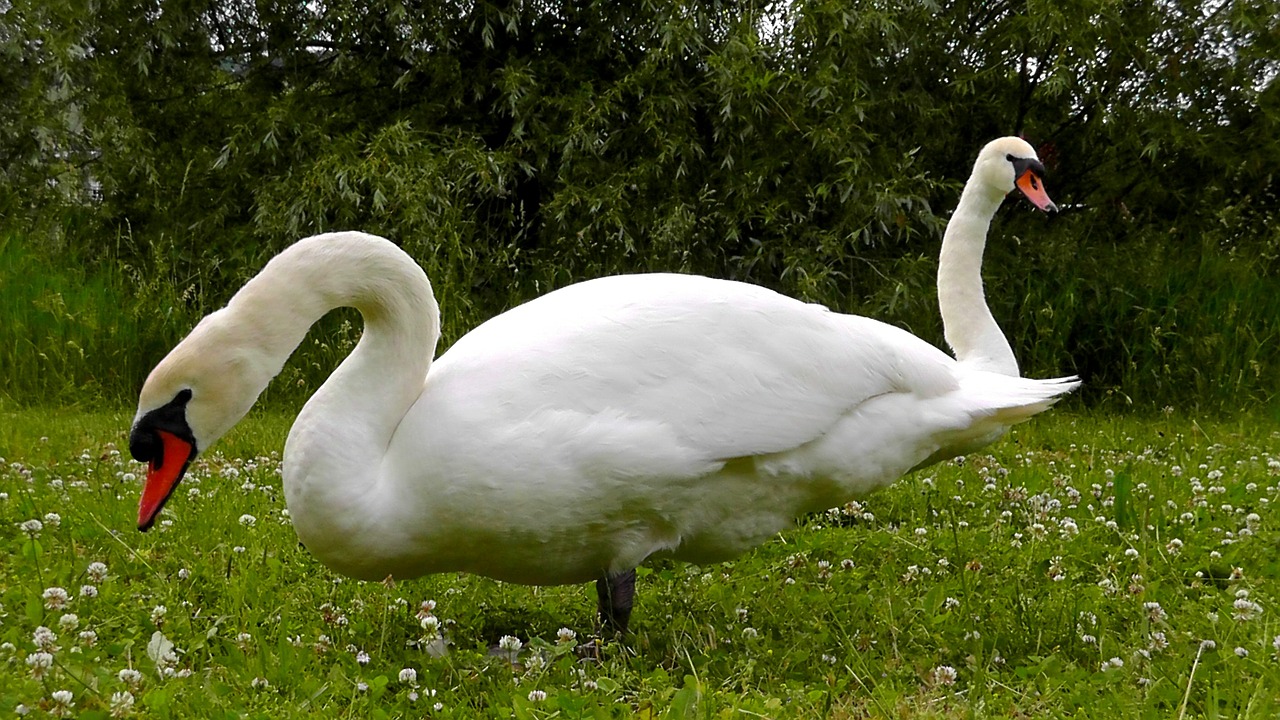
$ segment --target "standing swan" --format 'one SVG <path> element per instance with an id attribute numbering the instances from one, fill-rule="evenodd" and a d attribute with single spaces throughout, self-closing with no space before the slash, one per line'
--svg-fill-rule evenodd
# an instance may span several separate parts
<path id="1" fill-rule="evenodd" d="M 300 411 L 285 444 L 283 478 L 288 509 L 301 542 L 322 562 L 339 573 L 370 580 L 463 570 L 521 584 L 562 584 L 597 580 L 601 618 L 623 632 L 630 616 L 636 566 L 658 554 L 702 564 L 729 559 L 767 540 L 803 513 L 829 508 L 887 484 L 915 468 L 974 449 L 1049 406 L 1078 385 L 1077 379 L 1022 380 L 1011 350 L 984 302 L 980 266 L 988 224 L 1005 195 L 1017 187 L 1042 210 L 1054 208 L 1039 183 L 1044 170 L 1027 142 L 1006 137 L 983 148 L 944 239 L 937 285 L 946 334 L 958 361 L 897 327 L 807 304 L 749 284 L 676 274 L 614 276 L 570 285 L 482 323 L 434 362 L 440 315 L 429 281 L 413 259 L 385 239 L 349 231 L 302 239 L 273 259 L 221 309 L 209 315 L 152 371 L 142 390 L 129 441 L 133 458 L 150 464 L 139 507 L 138 528 L 148 530 L 192 460 L 241 419 L 316 321 L 333 308 L 352 305 L 364 315 L 365 331 L 356 348 Z"/>

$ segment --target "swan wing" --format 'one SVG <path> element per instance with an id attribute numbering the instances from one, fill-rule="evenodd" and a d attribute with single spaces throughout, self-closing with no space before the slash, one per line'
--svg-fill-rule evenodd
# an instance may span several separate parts
<path id="1" fill-rule="evenodd" d="M 491 423 L 497 414 L 512 422 L 565 413 L 622 424 L 659 426 L 667 436 L 706 461 L 782 452 L 818 439 L 854 408 L 870 398 L 900 391 L 932 397 L 957 388 L 950 357 L 906 332 L 866 318 L 837 314 L 754 285 L 685 275 L 652 274 L 610 277 L 569 286 L 497 316 L 458 341 L 432 368 L 424 396 L 448 395 L 431 406 L 483 409 Z"/>

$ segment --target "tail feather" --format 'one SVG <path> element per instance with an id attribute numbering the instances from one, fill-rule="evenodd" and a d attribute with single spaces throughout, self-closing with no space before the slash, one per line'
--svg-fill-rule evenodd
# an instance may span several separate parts
<path id="1" fill-rule="evenodd" d="M 1011 425 L 1023 422 L 1035 415 L 1046 410 L 1067 394 L 1080 386 L 1081 381 L 1075 376 L 1046 379 L 1034 379 L 1002 375 L 981 371 L 976 371 L 960 381 L 967 397 L 980 398 L 981 406 L 974 408 L 975 415 L 988 417 L 992 420 L 1003 425 Z"/>

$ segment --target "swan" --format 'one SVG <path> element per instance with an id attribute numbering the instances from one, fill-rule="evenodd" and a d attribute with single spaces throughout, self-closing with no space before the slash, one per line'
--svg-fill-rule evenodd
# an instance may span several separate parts
<path id="1" fill-rule="evenodd" d="M 148 530 L 192 461 L 242 418 L 319 317 L 339 306 L 355 306 L 366 323 L 358 345 L 302 408 L 285 442 L 282 485 L 297 537 L 316 558 L 340 574 L 371 580 L 460 571 L 528 585 L 595 582 L 603 624 L 625 633 L 632 608 L 636 566 L 658 555 L 704 564 L 733 558 L 772 537 L 802 514 L 843 504 L 922 466 L 972 450 L 1048 407 L 1079 384 L 1077 378 L 1021 379 L 1012 351 L 985 304 L 980 269 L 988 224 L 1005 196 L 1016 187 L 1040 209 L 1055 210 L 1040 183 L 1044 171 L 1030 144 L 1006 137 L 983 148 L 944 236 L 938 275 L 939 303 L 953 357 L 897 327 L 799 301 L 750 284 L 675 273 L 609 276 L 567 286 L 488 320 L 434 359 L 441 319 L 429 280 L 416 262 L 386 239 L 357 232 L 328 233 L 302 239 L 275 257 L 222 308 L 206 317 L 151 371 L 142 388 L 128 443 L 133 458 L 149 464 L 139 504 L 138 527 Z"/>

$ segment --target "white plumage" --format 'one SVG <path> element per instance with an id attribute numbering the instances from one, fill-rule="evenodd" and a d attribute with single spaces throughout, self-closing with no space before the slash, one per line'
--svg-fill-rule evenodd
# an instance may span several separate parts
<path id="1" fill-rule="evenodd" d="M 349 231 L 310 237 L 282 252 L 222 310 L 206 318 L 153 372 L 144 387 L 133 433 L 134 455 L 164 469 L 147 446 L 149 433 L 186 431 L 201 451 L 241 417 L 317 319 L 334 306 L 352 305 L 362 310 L 367 328 L 358 346 L 302 410 L 286 443 L 284 481 L 288 505 L 300 539 L 322 562 L 343 573 L 368 580 L 458 570 L 521 583 L 570 583 L 623 574 L 657 554 L 703 563 L 731 558 L 764 541 L 804 513 L 838 505 L 891 482 L 913 468 L 973 449 L 1046 407 L 1077 384 L 1074 379 L 1028 380 L 990 360 L 960 362 L 902 330 L 867 318 L 839 314 L 756 286 L 696 276 L 664 274 L 615 276 L 568 286 L 495 317 L 465 336 L 432 363 L 440 320 L 430 285 L 418 265 L 387 240 Z M 186 428 L 156 421 L 185 389 L 192 390 L 183 410 Z M 983 237 L 960 252 L 952 252 L 980 265 Z M 974 341 L 986 358 L 1004 356 L 987 341 Z M 990 336 L 990 327 L 973 320 L 975 334 Z"/>

